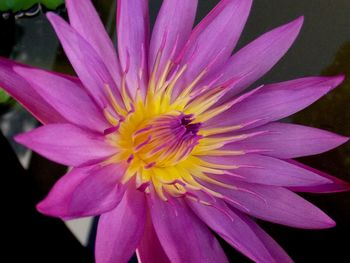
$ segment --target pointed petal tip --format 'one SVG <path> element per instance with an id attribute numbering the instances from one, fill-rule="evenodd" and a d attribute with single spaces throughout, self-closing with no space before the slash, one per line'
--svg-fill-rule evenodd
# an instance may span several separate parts
<path id="1" fill-rule="evenodd" d="M 15 142 L 24 146 L 28 148 L 32 148 L 30 147 L 31 145 L 33 140 L 32 131 L 35 131 L 33 130 L 31 131 L 29 131 L 15 135 L 13 138 Z"/>
<path id="2" fill-rule="evenodd" d="M 333 88 L 334 88 L 340 85 L 345 79 L 345 74 L 340 74 L 332 77 L 334 81 L 332 89 Z"/>
<path id="3" fill-rule="evenodd" d="M 46 197 L 45 199 L 39 202 L 36 206 L 36 210 L 40 213 L 46 216 L 52 217 L 59 218 L 63 220 L 68 219 L 60 215 L 60 211 L 55 211 L 54 207 L 51 204 L 50 206 L 50 202 Z"/>
<path id="4" fill-rule="evenodd" d="M 346 192 L 350 191 L 350 183 L 342 180 L 338 179 L 338 181 L 334 181 L 330 184 L 328 184 L 325 186 L 326 190 L 320 193 L 337 193 Z M 312 186 L 310 192 L 314 192 Z M 327 187 L 331 189 L 329 191 L 327 188 Z M 318 187 L 315 188 L 318 189 Z M 322 185 L 321 186 L 322 188 Z"/>
<path id="5" fill-rule="evenodd" d="M 27 140 L 30 138 L 28 138 L 26 133 L 20 133 L 22 134 L 15 135 L 13 139 L 16 140 L 14 141 L 20 144 L 25 145 L 27 144 L 25 143 L 29 141 Z"/>
<path id="6" fill-rule="evenodd" d="M 324 225 L 323 229 L 332 228 L 336 226 L 336 222 L 334 220 L 329 217 L 328 216 L 327 220 L 324 221 Z"/>
<path id="7" fill-rule="evenodd" d="M 331 134 L 331 135 L 328 139 L 329 142 L 333 142 L 333 147 L 327 150 L 330 150 L 338 147 L 346 143 L 350 140 L 350 137 L 348 136 L 346 136 L 334 133 L 335 134 Z"/>
<path id="8" fill-rule="evenodd" d="M 339 145 L 337 146 L 339 146 L 348 142 L 349 142 L 350 138 L 350 137 L 346 136 L 338 135 L 338 139 Z"/>
<path id="9" fill-rule="evenodd" d="M 46 13 L 46 16 L 53 28 L 54 27 L 58 24 L 64 22 L 68 24 L 69 23 L 65 21 L 62 17 L 55 13 L 51 11 Z"/>
<path id="10" fill-rule="evenodd" d="M 350 191 L 350 183 L 345 181 L 340 181 L 342 182 L 335 182 L 334 185 L 336 185 L 337 189 L 334 191 L 328 193 L 335 193 L 346 192 Z M 327 193 L 326 191 L 325 193 Z"/>
<path id="11" fill-rule="evenodd" d="M 304 15 L 299 16 L 297 19 L 294 20 L 297 21 L 300 25 L 301 27 L 304 22 L 304 18 L 305 19 Z"/>
<path id="12" fill-rule="evenodd" d="M 50 213 L 48 213 L 48 207 L 46 203 L 46 199 L 45 199 L 41 201 L 36 205 L 36 210 L 42 214 L 46 215 L 50 215 Z"/>
<path id="13" fill-rule="evenodd" d="M 37 211 L 43 214 L 45 213 L 45 205 L 43 205 L 44 201 L 45 200 L 41 201 L 40 202 L 35 205 L 37 206 L 35 206 Z"/>
<path id="14" fill-rule="evenodd" d="M 350 182 L 344 181 L 339 179 L 339 182 L 333 182 L 333 183 L 338 185 L 342 187 L 343 188 L 339 189 L 340 190 L 336 192 L 345 192 L 350 191 Z"/>
<path id="15" fill-rule="evenodd" d="M 285 28 L 287 28 L 294 31 L 295 29 L 296 33 L 300 33 L 299 32 L 301 29 L 303 25 L 304 21 L 304 16 L 302 15 L 297 18 L 286 24 L 285 23 Z"/>
<path id="16" fill-rule="evenodd" d="M 327 214 L 320 210 L 321 212 L 322 213 L 318 215 L 318 220 L 315 216 L 315 225 L 313 226 L 307 227 L 306 229 L 314 230 L 321 229 L 327 229 L 332 228 L 336 226 L 336 222 L 329 216 Z"/>
<path id="17" fill-rule="evenodd" d="M 47 18 L 53 28 L 55 28 L 55 26 L 58 22 L 59 24 L 59 21 L 60 19 L 64 21 L 63 18 L 60 17 L 60 16 L 53 12 L 47 12 L 46 15 Z"/>
<path id="18" fill-rule="evenodd" d="M 290 37 L 290 38 L 295 40 L 299 34 L 303 25 L 304 21 L 304 16 L 301 16 L 297 18 L 272 30 L 272 32 L 276 30 L 282 33 L 283 31 L 285 34 L 285 35 Z"/>
<path id="19" fill-rule="evenodd" d="M 338 74 L 340 75 L 330 76 L 324 76 L 325 82 L 328 86 L 327 88 L 326 86 L 325 94 L 326 94 L 332 91 L 336 88 L 344 81 L 345 77 L 345 75 L 343 74 Z"/>
<path id="20" fill-rule="evenodd" d="M 350 191 L 350 183 L 346 182 L 344 186 L 343 192 Z"/>
<path id="21" fill-rule="evenodd" d="M 46 17 L 51 21 L 51 19 L 55 18 L 59 15 L 56 15 L 54 12 L 50 11 L 46 13 Z"/>

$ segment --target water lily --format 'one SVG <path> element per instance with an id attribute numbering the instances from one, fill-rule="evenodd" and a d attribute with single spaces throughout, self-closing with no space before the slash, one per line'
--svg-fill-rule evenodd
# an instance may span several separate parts
<path id="1" fill-rule="evenodd" d="M 236 249 L 256 262 L 292 262 L 290 258 L 272 238 L 260 228 L 253 217 L 296 228 L 317 229 L 333 227 L 335 222 L 319 209 L 293 192 L 307 192 L 322 193 L 348 190 L 350 184 L 296 162 L 293 158 L 321 153 L 345 143 L 348 138 L 326 131 L 277 121 L 306 107 L 330 91 L 343 81 L 343 76 L 327 77 L 309 77 L 261 86 L 247 92 L 247 88 L 274 66 L 290 47 L 300 31 L 303 21 L 302 17 L 266 33 L 232 55 L 234 49 L 245 24 L 252 4 L 252 0 L 223 0 L 193 29 L 197 0 L 164 0 L 151 34 L 149 29 L 148 0 L 119 0 L 117 9 L 118 51 L 117 53 L 90 1 L 66 0 L 70 24 L 51 12 L 47 15 L 57 34 L 78 78 L 32 68 L 4 59 L 0 60 L 0 85 L 45 125 L 34 130 L 16 137 L 17 141 L 51 160 L 73 168 L 59 180 L 47 197 L 36 207 L 44 214 L 65 219 L 100 215 L 96 243 L 96 263 L 127 262 L 136 250 L 139 262 L 228 262 L 213 232 L 215 232 Z"/>

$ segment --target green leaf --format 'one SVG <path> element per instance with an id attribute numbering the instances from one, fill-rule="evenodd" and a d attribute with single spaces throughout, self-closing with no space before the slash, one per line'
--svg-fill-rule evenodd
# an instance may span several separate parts
<path id="1" fill-rule="evenodd" d="M 40 2 L 48 8 L 51 9 L 55 9 L 59 6 L 64 3 L 64 0 L 41 0 Z"/>
<path id="2" fill-rule="evenodd" d="M 11 11 L 16 12 L 22 10 L 26 10 L 28 9 L 35 4 L 40 3 L 50 9 L 55 9 L 60 5 L 64 3 L 64 0 L 0 0 L 0 11 Z"/>
<path id="3" fill-rule="evenodd" d="M 0 89 L 0 104 L 8 103 L 11 98 L 4 90 Z"/>

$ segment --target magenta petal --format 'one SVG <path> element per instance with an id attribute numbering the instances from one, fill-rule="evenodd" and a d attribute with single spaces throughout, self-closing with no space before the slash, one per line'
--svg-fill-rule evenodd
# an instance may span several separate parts
<path id="1" fill-rule="evenodd" d="M 158 53 L 162 49 L 162 55 L 159 67 L 159 75 L 163 71 L 166 63 L 170 59 L 174 60 L 188 39 L 192 29 L 195 18 L 198 0 L 168 0 L 163 2 L 153 29 L 150 47 L 149 62 L 149 69 L 152 70 Z"/>
<path id="2" fill-rule="evenodd" d="M 143 235 L 146 219 L 146 209 L 147 205 L 145 199 L 144 193 L 137 190 L 130 186 L 119 205 L 113 210 L 102 215 L 99 220 L 95 248 L 96 263 L 119 263 L 128 262 L 135 251 L 137 246 Z"/>
<path id="3" fill-rule="evenodd" d="M 266 85 L 251 96 L 234 105 L 227 111 L 210 120 L 206 125 L 209 126 L 216 126 L 220 123 L 220 126 L 233 125 L 238 125 L 255 121 L 248 127 L 253 128 L 265 124 L 269 122 L 281 119 L 301 110 L 308 106 L 330 91 L 342 82 L 344 78 L 343 76 L 339 76 L 335 77 L 311 77 L 298 79 L 279 83 Z"/>
<path id="4" fill-rule="evenodd" d="M 336 223 L 318 208 L 289 190 L 281 187 L 245 183 L 236 181 L 234 185 L 237 189 L 232 190 L 212 185 L 209 187 L 227 197 L 228 202 L 238 209 L 248 214 L 258 218 L 280 224 L 298 228 L 311 229 L 320 229 L 334 227 Z"/>
<path id="5" fill-rule="evenodd" d="M 220 210 L 211 206 L 204 205 L 195 201 L 188 201 L 188 203 L 192 209 L 204 222 L 227 242 L 249 258 L 256 262 L 267 263 L 277 262 L 273 258 L 262 241 L 245 221 L 232 211 L 220 200 L 216 200 L 214 205 L 220 206 Z"/>
<path id="6" fill-rule="evenodd" d="M 96 52 L 104 62 L 109 71 L 111 75 L 117 83 L 120 83 L 120 67 L 115 48 L 102 23 L 99 16 L 96 11 L 90 0 L 79 1 L 73 0 L 66 0 L 67 11 L 68 11 L 70 25 L 93 47 Z"/>
<path id="7" fill-rule="evenodd" d="M 119 165 L 115 165 L 101 166 L 97 165 L 91 167 L 75 168 L 64 176 L 58 181 L 45 199 L 37 205 L 37 209 L 42 213 L 51 216 L 59 217 L 63 219 L 70 219 L 79 217 L 92 216 L 98 215 L 109 211 L 115 207 L 119 202 L 121 200 L 124 193 L 124 187 L 118 184 L 118 182 L 122 175 L 125 168 Z"/>
<path id="8" fill-rule="evenodd" d="M 100 108 L 104 108 L 110 103 L 105 89 L 107 85 L 114 91 L 117 100 L 122 106 L 120 94 L 110 73 L 106 67 L 103 61 L 90 44 L 71 27 L 60 17 L 52 13 L 48 13 L 47 16 L 55 30 L 65 51 L 66 54 L 80 79 L 90 94 L 96 101 Z"/>
<path id="9" fill-rule="evenodd" d="M 330 183 L 313 186 L 290 187 L 289 189 L 293 191 L 300 192 L 321 193 L 329 193 L 340 192 L 349 191 L 350 189 L 350 183 L 346 182 L 335 177 L 315 169 L 311 167 L 305 165 L 294 160 L 287 160 L 292 164 L 298 166 L 302 168 L 318 174 L 331 181 Z"/>
<path id="10" fill-rule="evenodd" d="M 275 158 L 254 154 L 247 154 L 242 156 L 222 157 L 218 158 L 208 157 L 204 158 L 212 163 L 216 163 L 228 165 L 237 165 L 239 168 L 230 170 L 230 172 L 240 176 L 239 178 L 229 175 L 217 175 L 216 178 L 220 178 L 227 183 L 231 183 L 234 184 L 237 179 L 247 182 L 269 185 L 289 187 L 308 186 L 316 186 L 332 182 L 330 180 L 318 174 L 294 165 L 288 162 Z"/>
<path id="11" fill-rule="evenodd" d="M 63 116 L 70 122 L 79 126 L 97 131 L 102 133 L 109 126 L 101 111 L 86 92 L 78 81 L 74 81 L 71 79 L 65 78 L 57 74 L 46 72 L 42 70 L 19 67 L 15 67 L 14 70 L 26 80 L 30 83 L 34 90 L 39 94 Z"/>
<path id="12" fill-rule="evenodd" d="M 199 262 L 203 263 L 228 262 L 226 257 L 218 242 L 213 235 L 198 217 L 197 218 L 182 199 L 172 199 L 166 203 L 157 196 L 152 196 L 149 200 L 149 205 L 151 212 L 151 216 L 154 227 L 158 237 L 163 247 L 171 262 Z"/>
<path id="13" fill-rule="evenodd" d="M 67 122 L 67 120 L 60 114 L 40 96 L 28 82 L 16 73 L 14 72 L 13 68 L 15 67 L 19 68 L 20 67 L 24 69 L 29 68 L 29 67 L 10 61 L 4 58 L 0 58 L 0 87 L 8 93 L 14 98 L 30 112 L 41 122 L 45 124 L 52 123 L 58 123 Z"/>
<path id="14" fill-rule="evenodd" d="M 274 239 L 270 236 L 256 223 L 250 218 L 236 210 L 233 212 L 238 215 L 255 233 L 255 234 L 264 244 L 276 262 L 281 263 L 292 263 L 293 261 L 289 256 L 279 245 Z"/>
<path id="15" fill-rule="evenodd" d="M 117 149 L 106 143 L 104 136 L 93 133 L 70 124 L 49 124 L 51 125 L 46 125 L 15 137 L 15 140 L 20 143 L 51 160 L 70 166 L 77 166 L 88 165 L 103 160 L 116 153 Z"/>
<path id="16" fill-rule="evenodd" d="M 233 86 L 231 91 L 228 93 L 228 97 L 238 93 L 261 77 L 271 69 L 284 55 L 292 45 L 300 31 L 303 21 L 303 17 L 299 17 L 299 18 L 287 24 L 283 25 L 268 32 L 258 38 L 243 48 L 233 55 L 223 69 L 219 74 L 224 74 L 220 80 L 221 84 L 233 78 L 243 77 L 240 81 Z"/>
<path id="17" fill-rule="evenodd" d="M 117 15 L 117 34 L 119 55 L 121 66 L 123 71 L 127 72 L 126 78 L 129 90 L 133 96 L 136 92 L 136 89 L 141 85 L 142 92 L 146 93 L 146 82 L 148 81 L 147 60 L 149 45 L 149 26 L 148 1 L 142 0 L 118 0 Z M 139 76 L 141 72 L 141 81 L 139 81 Z"/>
<path id="18" fill-rule="evenodd" d="M 143 237 L 138 246 L 137 251 L 138 262 L 141 263 L 170 263 L 170 261 L 165 253 L 164 249 L 163 249 L 157 236 L 150 218 L 148 218 L 146 223 L 145 230 Z"/>
<path id="19" fill-rule="evenodd" d="M 231 144 L 226 147 L 235 150 L 243 150 L 247 151 L 254 150 L 260 150 L 262 154 L 284 159 L 300 157 L 322 153 L 337 147 L 347 142 L 349 138 L 332 133 L 327 131 L 305 126 L 285 123 L 272 123 L 245 131 L 248 133 L 264 132 L 256 136 L 254 136 Z"/>
<path id="20" fill-rule="evenodd" d="M 181 64 L 187 64 L 188 67 L 185 73 L 183 86 L 187 85 L 193 81 L 201 71 L 205 69 L 208 74 L 220 66 L 229 58 L 240 36 L 249 14 L 252 3 L 252 0 L 222 0 L 194 29 L 183 51 L 183 56 Z"/>

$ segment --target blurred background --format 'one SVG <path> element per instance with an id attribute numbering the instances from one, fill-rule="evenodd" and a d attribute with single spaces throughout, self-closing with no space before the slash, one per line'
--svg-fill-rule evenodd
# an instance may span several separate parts
<path id="1" fill-rule="evenodd" d="M 35 211 L 35 204 L 44 197 L 52 186 L 66 172 L 66 167 L 62 167 L 26 150 L 14 142 L 12 138 L 14 134 L 29 130 L 39 125 L 28 113 L 0 90 L 0 153 L 2 207 L 3 229 L 3 258 L 11 258 L 2 262 L 23 262 L 23 257 L 29 262 L 66 262 L 83 263 L 93 262 L 93 248 L 95 229 L 97 219 L 89 218 L 65 223 L 57 219 L 45 217 Z M 341 86 L 305 110 L 296 114 L 287 120 L 297 123 L 325 129 L 350 136 L 350 0 L 344 0 L 255 0 L 247 25 L 236 49 L 240 48 L 261 34 L 301 15 L 305 15 L 305 22 L 301 33 L 295 44 L 283 59 L 261 80 L 256 85 L 313 75 L 334 75 L 342 73 L 346 74 L 346 80 Z M 54 33 L 45 16 L 46 11 L 52 10 L 67 19 L 64 0 L 48 0 L 39 5 L 36 0 L 0 0 L 0 55 L 29 65 L 66 73 L 74 74 Z M 302 195 L 328 213 L 337 223 L 337 227 L 333 229 L 315 231 L 294 229 L 262 222 L 263 227 L 281 244 L 296 262 L 350 262 L 349 246 L 350 236 L 350 192 L 324 195 Z M 344 180 L 350 181 L 350 143 L 324 154 L 299 159 L 304 163 L 334 175 Z M 115 0 L 95 0 L 94 3 L 111 37 L 115 42 Z M 199 0 L 197 22 L 204 17 L 218 0 Z M 223 242 L 227 254 L 232 262 L 249 262 L 249 261 Z M 151 21 L 153 25 L 162 0 L 151 0 L 150 5 Z"/>

